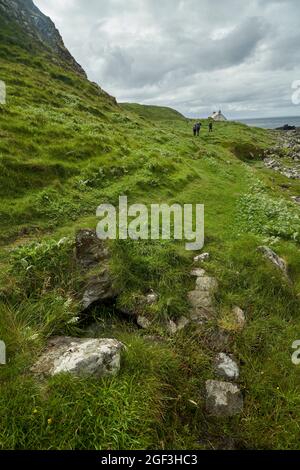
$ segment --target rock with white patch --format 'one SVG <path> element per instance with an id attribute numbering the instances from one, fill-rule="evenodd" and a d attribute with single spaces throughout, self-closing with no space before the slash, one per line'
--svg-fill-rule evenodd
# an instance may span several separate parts
<path id="1" fill-rule="evenodd" d="M 224 353 L 221 353 L 217 355 L 215 362 L 215 368 L 217 375 L 224 379 L 229 380 L 237 380 L 239 377 L 239 368 L 236 362 L 228 355 Z"/>
<path id="2" fill-rule="evenodd" d="M 152 293 L 147 294 L 146 298 L 146 302 L 148 305 L 152 305 L 158 301 L 159 297 L 155 292 L 150 292 Z"/>
<path id="3" fill-rule="evenodd" d="M 210 258 L 210 254 L 208 253 L 204 253 L 195 257 L 194 258 L 194 262 L 201 262 L 208 261 Z"/>
<path id="4" fill-rule="evenodd" d="M 62 373 L 68 373 L 80 377 L 92 376 L 97 377 L 102 377 L 108 375 L 115 375 L 120 371 L 121 353 L 125 346 L 115 339 L 85 339 L 66 337 L 54 337 L 49 342 L 45 351 L 32 369 L 32 372 L 38 375 L 49 376 L 53 376 Z"/>
<path id="5" fill-rule="evenodd" d="M 209 415 L 217 417 L 230 417 L 242 413 L 243 409 L 243 397 L 241 392 L 238 386 L 234 384 L 227 382 L 212 380 L 206 381 L 206 410 Z"/>

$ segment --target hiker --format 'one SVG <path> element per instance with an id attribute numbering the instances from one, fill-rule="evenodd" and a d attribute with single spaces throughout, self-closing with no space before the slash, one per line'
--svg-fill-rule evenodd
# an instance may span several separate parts
<path id="1" fill-rule="evenodd" d="M 209 132 L 213 132 L 213 123 L 211 122 L 209 122 Z"/>
<path id="2" fill-rule="evenodd" d="M 197 126 L 196 123 L 193 127 L 193 133 L 195 137 L 197 134 Z"/>
<path id="3" fill-rule="evenodd" d="M 201 129 L 202 123 L 198 122 L 196 125 L 196 131 L 198 137 L 200 135 L 200 131 Z"/>

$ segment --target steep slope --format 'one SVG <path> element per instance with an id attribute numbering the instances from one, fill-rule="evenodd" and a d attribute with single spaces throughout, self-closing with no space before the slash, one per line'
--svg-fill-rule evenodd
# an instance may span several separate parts
<path id="1" fill-rule="evenodd" d="M 184 119 L 173 119 L 175 114 L 156 109 L 154 114 L 143 108 L 146 118 L 131 108 L 123 109 L 96 85 L 89 82 L 69 57 L 65 64 L 58 50 L 42 43 L 39 30 L 29 28 L 32 3 L 4 2 L 17 8 L 15 16 L 1 12 L 0 77 L 7 85 L 7 104 L 0 107 L 0 337 L 7 345 L 8 365 L 0 368 L 0 448 L 5 449 L 209 449 L 233 447 L 237 449 L 299 449 L 299 370 L 291 362 L 292 346 L 300 329 L 299 306 L 300 273 L 299 234 L 299 208 L 289 198 L 299 193 L 299 180 L 290 180 L 265 168 L 261 160 L 263 151 L 274 144 L 274 134 L 233 123 L 219 123 L 210 135 L 205 121 L 200 139 L 193 139 L 190 127 Z M 119 294 L 114 303 L 97 304 L 83 314 L 79 302 L 84 277 L 78 267 L 73 253 L 76 230 L 97 227 L 96 208 L 103 202 L 117 205 L 119 196 L 128 194 L 130 203 L 204 203 L 206 207 L 206 249 L 211 259 L 203 265 L 194 264 L 194 253 L 185 252 L 184 243 L 172 241 L 115 241 L 110 243 L 110 269 Z M 38 380 L 31 374 L 31 368 L 52 335 L 115 337 L 127 346 L 119 376 L 102 380 L 65 376 Z M 214 418 L 205 413 L 205 381 L 215 377 L 215 356 L 218 351 L 233 354 L 240 367 L 239 387 L 243 390 L 245 400 L 244 413 L 233 418 Z M 192 267 L 204 267 L 208 276 L 217 278 L 219 287 L 214 304 L 216 315 L 207 325 L 191 324 L 173 336 L 170 326 L 189 313 L 188 294 L 196 283 L 190 275 Z M 257 247 L 267 243 L 288 262 L 289 281 L 263 258 Z M 240 306 L 246 313 L 246 328 L 240 333 L 230 321 L 233 306 Z M 145 316 L 152 325 L 143 331 L 136 323 L 135 313 Z M 145 303 L 145 296 L 154 291 L 159 299 L 152 304 Z"/>
<path id="2" fill-rule="evenodd" d="M 28 46 L 33 43 L 35 44 L 37 49 L 49 51 L 50 55 L 54 62 L 59 61 L 63 65 L 68 67 L 82 76 L 86 76 L 84 71 L 65 47 L 62 39 L 52 20 L 44 15 L 34 4 L 32 0 L 0 0 L 1 35 L 0 38 L 2 45 L 6 43 L 9 45 L 15 43 L 21 48 Z M 26 41 L 22 42 L 22 33 L 26 33 Z M 9 30 L 14 33 L 14 37 L 7 34 Z M 28 39 L 31 40 L 29 44 Z"/>

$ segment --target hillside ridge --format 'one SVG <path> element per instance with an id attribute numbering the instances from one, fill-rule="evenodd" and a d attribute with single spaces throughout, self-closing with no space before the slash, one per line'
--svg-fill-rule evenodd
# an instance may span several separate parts
<path id="1" fill-rule="evenodd" d="M 45 46 L 51 49 L 60 59 L 63 62 L 75 72 L 86 78 L 86 74 L 83 69 L 77 62 L 65 46 L 61 36 L 53 21 L 48 17 L 42 13 L 32 0 L 0 0 L 0 12 L 6 22 L 10 23 L 14 20 L 30 37 L 38 41 Z"/>

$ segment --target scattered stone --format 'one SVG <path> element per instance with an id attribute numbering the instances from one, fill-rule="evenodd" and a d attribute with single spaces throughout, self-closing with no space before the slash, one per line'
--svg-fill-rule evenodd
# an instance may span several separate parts
<path id="1" fill-rule="evenodd" d="M 204 253 L 200 255 L 199 255 L 194 258 L 194 262 L 201 262 L 208 261 L 210 257 L 210 254 L 208 253 Z"/>
<path id="2" fill-rule="evenodd" d="M 205 276 L 206 273 L 204 269 L 198 268 L 196 268 L 191 271 L 191 276 L 196 277 L 201 277 Z"/>
<path id="3" fill-rule="evenodd" d="M 218 375 L 224 379 L 229 380 L 237 380 L 239 377 L 239 368 L 237 364 L 231 357 L 224 353 L 219 353 L 216 358 L 215 365 L 217 375 Z"/>
<path id="4" fill-rule="evenodd" d="M 168 323 L 168 328 L 167 326 L 168 331 L 171 335 L 175 335 L 177 332 L 177 327 L 176 323 L 172 320 L 171 319 Z"/>
<path id="5" fill-rule="evenodd" d="M 143 329 L 147 330 L 148 329 L 151 327 L 151 321 L 145 317 L 141 316 L 138 316 L 137 321 L 138 326 L 139 326 Z"/>
<path id="6" fill-rule="evenodd" d="M 180 331 L 182 331 L 190 322 L 190 320 L 183 316 L 178 320 L 176 321 L 170 320 L 167 327 L 168 331 L 171 335 L 174 335 Z"/>
<path id="7" fill-rule="evenodd" d="M 212 380 L 206 381 L 206 409 L 208 413 L 213 416 L 220 417 L 228 417 L 233 416 L 239 414 L 243 411 L 243 398 L 240 390 L 238 386 L 231 383 Z"/>
<path id="8" fill-rule="evenodd" d="M 121 353 L 125 346 L 115 339 L 85 339 L 66 337 L 54 337 L 49 342 L 45 351 L 31 371 L 37 375 L 52 376 L 62 373 L 70 373 L 78 377 L 90 376 L 101 377 L 107 375 L 116 375 L 120 369 Z"/>
<path id="9" fill-rule="evenodd" d="M 274 265 L 279 269 L 287 276 L 287 263 L 268 247 L 266 246 L 261 246 L 257 249 L 261 252 L 262 252 L 265 257 L 266 258 Z"/>
<path id="10" fill-rule="evenodd" d="M 218 328 L 213 333 L 211 338 L 211 342 L 212 348 L 216 351 L 220 351 L 229 350 L 231 347 L 233 343 L 233 338 L 232 333 L 231 335 L 229 331 L 225 331 L 223 328 Z"/>
<path id="11" fill-rule="evenodd" d="M 215 314 L 213 306 L 214 300 L 214 292 L 217 290 L 218 286 L 216 279 L 202 274 L 202 277 L 197 277 L 196 282 L 196 286 L 194 291 L 189 292 L 188 297 L 189 302 L 192 308 L 190 313 L 190 317 L 192 321 L 199 323 L 209 320 L 213 318 Z"/>
<path id="12" fill-rule="evenodd" d="M 188 297 L 189 302 L 192 308 L 190 312 L 190 316 L 191 320 L 197 323 L 202 323 L 209 320 L 214 318 L 215 312 L 213 306 L 213 299 L 211 293 L 208 291 L 197 290 L 189 292 Z"/>
<path id="13" fill-rule="evenodd" d="M 196 290 L 199 290 L 212 292 L 217 290 L 218 288 L 218 283 L 216 279 L 211 277 L 206 276 L 204 277 L 198 277 L 196 283 Z"/>
<path id="14" fill-rule="evenodd" d="M 146 297 L 146 303 L 149 305 L 151 305 L 157 302 L 159 297 L 158 296 L 156 293 L 153 292 L 149 294 Z"/>
<path id="15" fill-rule="evenodd" d="M 246 323 L 246 319 L 245 314 L 243 310 L 236 306 L 237 307 L 234 307 L 232 311 L 233 317 L 235 324 L 236 329 L 240 331 L 242 331 L 245 327 Z"/>
<path id="16" fill-rule="evenodd" d="M 294 196 L 291 198 L 295 203 L 300 204 L 300 197 L 298 196 Z"/>
<path id="17" fill-rule="evenodd" d="M 209 291 L 195 290 L 190 292 L 189 291 L 188 298 L 192 306 L 193 307 L 197 309 L 198 308 L 212 308 L 213 306 L 213 300 L 211 296 Z"/>

